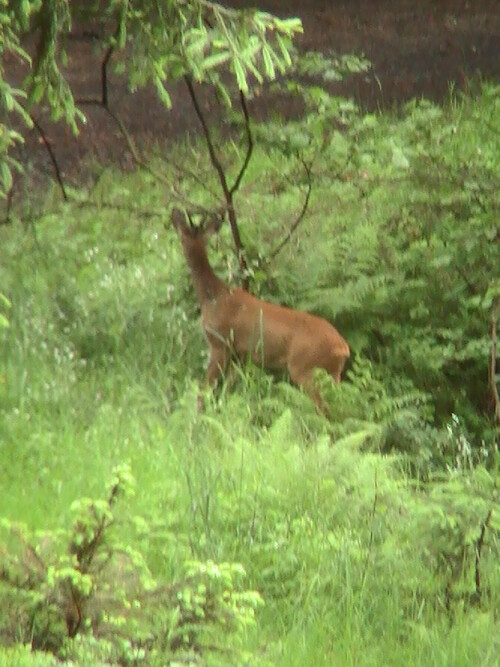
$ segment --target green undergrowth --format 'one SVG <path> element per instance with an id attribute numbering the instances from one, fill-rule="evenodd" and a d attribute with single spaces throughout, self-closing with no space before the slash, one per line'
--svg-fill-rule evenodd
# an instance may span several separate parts
<path id="1" fill-rule="evenodd" d="M 248 252 L 252 290 L 267 299 L 315 312 L 333 321 L 351 345 L 352 355 L 341 386 L 317 373 L 331 417 L 319 416 L 309 398 L 286 381 L 250 366 L 236 367 L 215 396 L 201 389 L 208 354 L 178 238 L 168 225 L 171 200 L 149 175 L 105 172 L 90 194 L 75 190 L 70 204 L 60 205 L 55 189 L 30 225 L 16 219 L 0 232 L 0 410 L 0 665 L 52 666 L 56 664 L 247 665 L 497 665 L 500 652 L 498 619 L 499 571 L 498 433 L 489 382 L 492 319 L 496 316 L 500 290 L 498 89 L 485 86 L 481 93 L 437 108 L 425 102 L 410 104 L 402 116 L 359 115 L 352 105 L 316 151 L 312 166 L 313 187 L 309 212 L 280 254 L 268 259 L 300 208 L 305 185 L 300 161 L 279 151 L 269 138 L 271 125 L 255 129 L 260 140 L 237 202 L 242 234 Z M 219 274 L 229 281 L 239 278 L 227 228 L 209 251 Z M 174 148 L 175 163 L 191 165 L 208 185 L 213 178 L 199 147 L 187 142 Z M 209 204 L 207 194 L 187 176 L 181 181 L 166 157 L 161 170 L 195 199 Z M 287 128 L 295 141 L 316 136 L 314 114 Z M 237 164 L 237 148 L 227 145 L 227 159 Z"/>

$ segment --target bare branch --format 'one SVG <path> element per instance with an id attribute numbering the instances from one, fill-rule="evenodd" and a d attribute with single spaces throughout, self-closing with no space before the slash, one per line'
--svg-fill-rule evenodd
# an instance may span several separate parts
<path id="1" fill-rule="evenodd" d="M 101 64 L 101 99 L 93 98 L 81 98 L 76 100 L 76 103 L 83 105 L 90 105 L 101 106 L 110 116 L 114 120 L 126 142 L 129 151 L 136 165 L 147 171 L 163 184 L 168 186 L 179 200 L 189 203 L 174 189 L 171 183 L 161 174 L 152 169 L 149 164 L 145 162 L 140 154 L 138 149 L 123 122 L 116 112 L 112 111 L 109 105 L 107 68 L 114 50 L 114 46 L 110 46 L 107 50 L 105 55 Z M 192 173 L 189 175 L 203 185 L 203 183 Z"/>
<path id="2" fill-rule="evenodd" d="M 289 241 L 303 219 L 307 210 L 312 189 L 311 166 L 306 163 L 304 159 L 300 159 L 307 177 L 307 190 L 301 211 L 283 239 L 274 249 L 270 254 L 269 259 L 274 259 Z"/>
<path id="3" fill-rule="evenodd" d="M 248 288 L 248 273 L 246 260 L 244 254 L 244 250 L 240 235 L 233 203 L 233 199 L 234 187 L 229 189 L 223 167 L 216 153 L 213 141 L 205 118 L 203 114 L 195 92 L 192 80 L 187 74 L 184 78 L 187 87 L 196 113 L 201 125 L 211 162 L 218 176 L 221 187 L 223 192 L 232 234 L 236 249 L 241 272 L 243 276 L 243 287 Z M 246 105 L 242 108 L 246 109 Z"/>
<path id="4" fill-rule="evenodd" d="M 131 136 L 120 117 L 109 106 L 105 106 L 102 102 L 96 99 L 88 99 L 85 98 L 77 100 L 77 103 L 82 105 L 86 104 L 100 106 L 106 111 L 116 124 L 125 140 L 129 151 L 136 165 L 148 172 L 157 180 L 169 188 L 173 195 L 181 201 L 185 201 L 181 194 L 176 190 L 169 179 L 149 165 L 142 157 Z"/>
<path id="5" fill-rule="evenodd" d="M 42 142 L 48 153 L 54 169 L 55 175 L 65 201 L 69 199 L 65 186 L 61 170 L 54 151 L 44 129 L 39 121 L 35 118 L 33 114 L 29 113 L 30 118 L 39 134 L 41 138 Z M 101 82 L 102 98 L 100 101 L 91 99 L 75 100 L 75 104 L 89 104 L 102 105 L 108 112 L 108 94 L 107 71 L 107 66 L 115 47 L 110 46 L 107 50 L 101 66 Z"/>
<path id="6" fill-rule="evenodd" d="M 230 192 L 231 196 L 238 190 L 242 179 L 250 161 L 254 146 L 250 123 L 250 118 L 244 93 L 240 89 L 240 101 L 245 121 L 245 125 L 247 141 L 247 150 L 244 161 L 232 187 L 231 186 Z"/>
<path id="7" fill-rule="evenodd" d="M 42 126 L 30 112 L 29 116 L 39 134 L 48 153 L 53 166 L 56 178 L 61 190 L 64 200 L 68 202 L 68 196 L 65 187 L 60 168 L 50 142 Z"/>
<path id="8" fill-rule="evenodd" d="M 102 106 L 105 110 L 109 111 L 108 82 L 107 68 L 115 47 L 111 45 L 107 49 L 101 64 L 101 99 L 95 98 L 81 98 L 75 99 L 75 104 Z"/>
<path id="9" fill-rule="evenodd" d="M 227 180 L 221 163 L 217 156 L 212 138 L 205 118 L 203 114 L 195 92 L 192 80 L 187 74 L 184 78 L 187 87 L 197 116 L 200 122 L 212 165 L 217 173 L 224 195 L 226 203 L 228 206 L 232 203 L 231 194 L 227 184 Z"/>
<path id="10" fill-rule="evenodd" d="M 108 106 L 108 86 L 107 67 L 114 50 L 114 46 L 109 46 L 101 64 L 101 84 L 102 100 L 102 104 L 107 110 Z"/>
<path id="11" fill-rule="evenodd" d="M 134 218 L 147 220 L 155 218 L 165 218 L 165 210 L 146 210 L 142 208 L 134 206 L 125 206 L 111 202 L 104 201 L 94 202 L 90 200 L 86 200 L 84 201 L 79 201 L 74 204 L 76 208 L 82 209 L 95 207 L 101 209 L 108 209 L 133 215 Z"/>
<path id="12" fill-rule="evenodd" d="M 207 191 L 215 200 L 218 195 L 214 188 L 213 188 L 207 183 L 207 179 L 202 172 L 201 176 L 193 170 L 183 165 L 178 163 L 175 159 L 170 156 L 169 159 L 169 163 L 179 174 L 185 178 L 190 178 L 196 183 L 203 189 Z"/>

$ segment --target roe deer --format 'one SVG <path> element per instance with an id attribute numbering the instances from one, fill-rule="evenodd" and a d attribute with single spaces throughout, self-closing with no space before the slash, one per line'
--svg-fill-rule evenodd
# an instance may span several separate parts
<path id="1" fill-rule="evenodd" d="M 208 260 L 206 249 L 206 239 L 212 233 L 219 230 L 224 218 L 224 213 L 215 214 L 208 223 L 201 226 L 195 226 L 186 222 L 186 216 L 179 209 L 172 209 L 172 223 L 180 235 L 184 254 L 191 273 L 197 298 L 201 308 L 203 328 L 210 347 L 210 358 L 206 378 L 208 383 L 214 387 L 226 369 L 232 354 L 243 361 L 247 358 L 269 370 L 288 370 L 291 380 L 306 390 L 322 412 L 323 406 L 319 393 L 313 385 L 313 372 L 317 368 L 326 370 L 336 382 L 340 382 L 342 370 L 350 352 L 348 344 L 335 328 L 323 318 L 264 301 L 239 288 L 228 286 L 215 274 Z"/>

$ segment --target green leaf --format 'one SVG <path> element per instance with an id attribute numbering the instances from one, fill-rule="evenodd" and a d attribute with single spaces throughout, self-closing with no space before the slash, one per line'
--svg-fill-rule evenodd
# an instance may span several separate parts
<path id="1" fill-rule="evenodd" d="M 274 27 L 278 30 L 285 34 L 290 35 L 294 33 L 303 33 L 303 28 L 302 23 L 300 18 L 295 17 L 286 19 L 281 19 L 273 16 Z"/>
<path id="2" fill-rule="evenodd" d="M 2 180 L 4 190 L 8 192 L 11 188 L 13 182 L 11 170 L 5 160 L 0 160 L 0 176 Z"/>
<path id="3" fill-rule="evenodd" d="M 280 35 L 276 35 L 276 40 L 279 47 L 281 51 L 282 56 L 285 62 L 286 66 L 291 67 L 292 63 L 290 52 L 291 50 L 291 45 Z"/>
<path id="4" fill-rule="evenodd" d="M 262 54 L 266 71 L 266 75 L 273 80 L 275 77 L 275 70 L 272 57 L 271 55 L 271 51 L 268 45 L 264 43 L 262 50 Z"/>
<path id="5" fill-rule="evenodd" d="M 172 101 L 170 96 L 163 84 L 163 81 L 159 77 L 155 77 L 154 81 L 159 98 L 162 103 L 169 109 L 172 107 Z"/>
<path id="6" fill-rule="evenodd" d="M 2 93 L 3 100 L 6 108 L 9 112 L 13 110 L 14 106 L 14 99 L 8 87 L 4 87 Z"/>
<path id="7" fill-rule="evenodd" d="M 44 94 L 44 85 L 40 82 L 38 82 L 34 87 L 31 92 L 30 99 L 31 102 L 35 103 L 39 103 L 41 100 Z"/>
<path id="8" fill-rule="evenodd" d="M 241 64 L 238 58 L 235 58 L 232 62 L 232 64 L 236 78 L 238 87 L 243 93 L 248 93 L 248 86 L 246 78 L 244 69 Z"/>
<path id="9" fill-rule="evenodd" d="M 215 84 L 224 104 L 230 109 L 232 105 L 232 101 L 228 90 L 226 86 L 219 80 L 218 79 L 215 83 Z"/>

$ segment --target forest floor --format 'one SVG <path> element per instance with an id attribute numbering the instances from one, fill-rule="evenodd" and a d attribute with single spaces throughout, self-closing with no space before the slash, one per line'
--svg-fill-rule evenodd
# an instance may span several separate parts
<path id="1" fill-rule="evenodd" d="M 477 78 L 500 80 L 500 0 L 358 0 L 259 0 L 260 8 L 282 16 L 297 15 L 303 20 L 304 32 L 296 42 L 300 50 L 363 54 L 374 64 L 369 73 L 352 77 L 334 86 L 335 92 L 353 98 L 365 109 L 399 107 L 411 98 L 424 96 L 440 102 L 449 95 L 450 87 L 464 91 Z M 92 165 L 116 163 L 125 169 L 132 167 L 133 162 L 123 135 L 110 115 L 98 104 L 82 104 L 87 120 L 76 138 L 63 122 L 53 124 L 41 110 L 38 118 L 46 134 L 43 138 L 36 129 L 29 132 L 20 158 L 27 167 L 28 188 L 55 175 L 45 144 L 50 142 L 64 179 L 79 182 Z M 109 106 L 121 119 L 138 146 L 165 145 L 187 133 L 198 131 L 198 123 L 186 90 L 181 86 L 173 88 L 173 108 L 168 110 L 160 103 L 152 86 L 130 94 L 125 79 L 111 72 L 109 78 Z M 66 73 L 76 99 L 99 99 L 101 92 L 101 54 L 96 53 L 95 38 L 89 28 L 76 25 L 73 30 L 69 46 L 69 60 Z M 253 116 L 263 117 L 279 108 L 283 113 L 297 114 L 297 107 L 264 94 L 251 104 Z M 201 93 L 203 108 L 210 120 L 217 121 L 219 108 L 209 94 Z M 12 63 L 7 73 L 13 81 L 19 83 L 23 73 L 18 63 Z M 256 5 L 256 1 L 237 4 Z M 20 191 L 26 192 L 26 181 Z"/>

